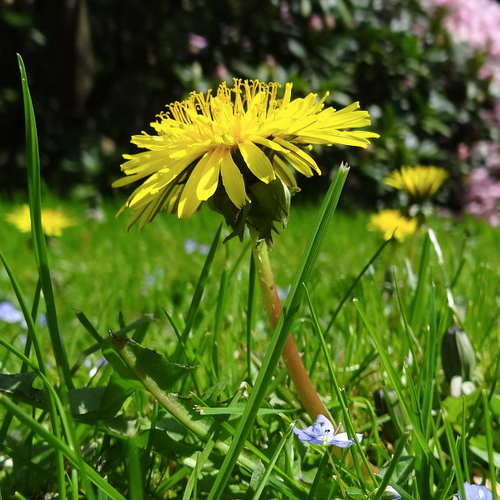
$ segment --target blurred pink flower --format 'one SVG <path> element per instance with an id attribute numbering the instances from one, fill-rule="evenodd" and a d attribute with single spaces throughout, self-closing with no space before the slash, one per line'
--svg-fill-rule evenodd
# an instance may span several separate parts
<path id="1" fill-rule="evenodd" d="M 483 167 L 471 171 L 468 181 L 467 191 L 464 198 L 465 211 L 474 216 L 486 220 L 493 226 L 500 226 L 500 177 L 499 173 Z"/>
<path id="2" fill-rule="evenodd" d="M 318 14 L 314 13 L 310 16 L 309 23 L 310 28 L 314 31 L 321 31 L 323 28 L 323 22 L 321 18 Z"/>
<path id="3" fill-rule="evenodd" d="M 191 52 L 196 53 L 197 53 L 208 47 L 209 43 L 206 37 L 201 36 L 190 32 L 189 37 L 189 43 Z"/>
<path id="4" fill-rule="evenodd" d="M 444 20 L 444 26 L 456 42 L 463 42 L 475 49 L 486 52 L 489 56 L 486 65 L 482 70 L 483 75 L 487 77 L 492 76 L 500 86 L 500 4 L 494 0 L 430 0 L 431 5 L 446 8 L 448 12 Z"/>
<path id="5" fill-rule="evenodd" d="M 220 81 L 225 81 L 229 79 L 229 74 L 226 66 L 222 64 L 218 64 L 216 69 L 216 73 L 217 77 Z"/>
<path id="6" fill-rule="evenodd" d="M 450 11 L 445 20 L 445 25 L 457 40 L 468 42 L 474 47 L 479 49 L 488 50 L 492 56 L 496 58 L 500 57 L 500 31 L 498 28 L 500 21 L 500 5 L 493 0 L 476 0 L 472 2 L 469 0 L 431 0 L 434 5 L 446 8 Z"/>

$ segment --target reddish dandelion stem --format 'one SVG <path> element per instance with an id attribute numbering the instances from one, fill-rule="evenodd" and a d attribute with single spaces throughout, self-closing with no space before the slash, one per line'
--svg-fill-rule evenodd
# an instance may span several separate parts
<path id="1" fill-rule="evenodd" d="M 305 368 L 295 342 L 291 334 L 289 334 L 282 352 L 282 356 L 292 381 L 296 389 L 300 401 L 310 417 L 314 421 L 319 414 L 329 417 L 329 413 L 319 396 Z M 282 312 L 282 305 L 278 295 L 277 289 L 269 258 L 267 245 L 263 242 L 254 246 L 253 252 L 257 274 L 265 305 L 266 311 L 273 329 L 276 327 Z"/>

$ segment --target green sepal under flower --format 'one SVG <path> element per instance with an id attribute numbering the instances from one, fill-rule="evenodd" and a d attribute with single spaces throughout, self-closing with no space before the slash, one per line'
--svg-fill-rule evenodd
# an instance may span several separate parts
<path id="1" fill-rule="evenodd" d="M 255 182 L 247 189 L 251 202 L 240 209 L 236 208 L 223 189 L 218 192 L 209 200 L 210 207 L 224 216 L 226 222 L 232 229 L 231 234 L 227 237 L 226 241 L 236 236 L 242 241 L 246 224 L 257 233 L 257 242 L 264 241 L 271 247 L 273 243 L 273 232 L 277 234 L 286 228 L 290 211 L 291 196 L 300 189 L 293 187 L 288 187 L 281 179 L 277 178 L 267 184 Z"/>

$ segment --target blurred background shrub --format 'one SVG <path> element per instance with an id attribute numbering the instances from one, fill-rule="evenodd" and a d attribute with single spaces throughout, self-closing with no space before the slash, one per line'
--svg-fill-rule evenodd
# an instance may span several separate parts
<path id="1" fill-rule="evenodd" d="M 139 0 L 68 0 L 53 2 L 46 0 L 3 0 L 0 6 L 0 66 L 2 70 L 0 93 L 0 192 L 5 197 L 24 188 L 22 101 L 15 53 L 21 52 L 27 67 L 38 120 L 43 178 L 53 192 L 94 201 L 111 193 L 110 183 L 119 176 L 120 154 L 137 152 L 129 142 L 130 136 L 144 130 L 150 132 L 149 124 L 168 102 L 185 98 L 191 90 L 205 91 L 234 76 L 294 83 L 294 95 L 330 91 L 329 103 L 339 108 L 357 99 L 372 115 L 373 129 L 382 135 L 367 152 L 344 148 L 316 153 L 325 176 L 301 182 L 305 195 L 314 199 L 326 189 L 331 171 L 344 159 L 354 166 L 346 192 L 347 200 L 356 208 L 389 202 L 394 194 L 380 182 L 390 171 L 404 164 L 432 164 L 446 168 L 451 178 L 440 194 L 440 204 L 458 211 L 468 202 L 468 177 L 473 169 L 484 168 L 491 172 L 500 165 L 491 165 L 492 150 L 498 154 L 500 111 L 497 73 L 491 69 L 491 59 L 497 57 L 487 33 L 483 44 L 470 42 L 462 29 L 458 40 L 452 20 L 458 0 L 272 0 L 264 3 L 259 0 L 163 0 L 145 3 Z M 481 0 L 500 10 L 495 0 Z"/>

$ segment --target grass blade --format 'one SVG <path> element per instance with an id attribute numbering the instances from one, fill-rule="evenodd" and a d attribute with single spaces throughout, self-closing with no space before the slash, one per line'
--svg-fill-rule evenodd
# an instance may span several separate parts
<path id="1" fill-rule="evenodd" d="M 259 500 L 271 474 L 273 468 L 276 463 L 283 448 L 285 444 L 290 437 L 291 433 L 291 426 L 290 429 L 285 433 L 276 447 L 262 477 L 260 478 L 259 483 L 251 500 Z"/>
<path id="2" fill-rule="evenodd" d="M 412 410 L 403 394 L 403 389 L 400 375 L 396 373 L 388 356 L 386 347 L 373 327 L 368 319 L 367 315 L 359 301 L 355 300 L 355 304 L 358 311 L 365 324 L 367 330 L 377 349 L 383 365 L 390 382 L 398 397 L 400 403 L 405 413 L 412 425 L 414 435 L 423 452 L 423 456 L 430 462 L 437 476 L 443 484 L 445 481 L 445 476 L 431 449 L 427 440 L 421 428 L 421 423 L 418 417 Z"/>
<path id="3" fill-rule="evenodd" d="M 26 143 L 26 154 L 28 181 L 29 201 L 32 225 L 32 232 L 33 248 L 37 265 L 46 306 L 47 322 L 55 359 L 61 380 L 69 391 L 74 388 L 71 372 L 65 347 L 59 329 L 48 259 L 46 244 L 41 219 L 41 191 L 40 164 L 36 123 L 33 106 L 29 90 L 27 76 L 23 60 L 19 54 L 18 59 L 21 77 L 24 104 Z"/>
<path id="4" fill-rule="evenodd" d="M 19 421 L 27 426 L 36 434 L 52 446 L 66 457 L 72 465 L 78 467 L 80 462 L 74 451 L 60 440 L 44 426 L 39 423 L 33 418 L 25 413 L 16 405 L 10 401 L 4 396 L 0 394 L 0 405 L 4 407 L 7 411 L 13 414 Z M 83 462 L 83 467 L 91 482 L 95 484 L 98 488 L 107 494 L 110 499 L 117 500 L 125 500 L 125 498 L 110 485 L 91 467 L 87 464 Z"/>
<path id="5" fill-rule="evenodd" d="M 194 293 L 189 310 L 187 314 L 185 326 L 181 336 L 181 340 L 173 358 L 180 363 L 183 359 L 184 353 L 183 345 L 185 345 L 194 323 L 203 294 L 203 293 L 219 242 L 222 229 L 222 225 L 220 225 L 212 243 Z"/>
<path id="6" fill-rule="evenodd" d="M 266 392 L 266 388 L 274 374 L 284 346 L 293 317 L 299 307 L 304 292 L 303 285 L 307 283 L 311 275 L 314 264 L 319 253 L 320 247 L 336 208 L 344 184 L 350 169 L 342 164 L 337 172 L 324 200 L 312 236 L 304 253 L 289 294 L 285 303 L 282 316 L 272 336 L 253 390 L 244 413 L 240 421 L 234 438 L 209 495 L 209 500 L 216 500 L 220 499 L 248 435 L 259 409 L 262 400 Z"/>

